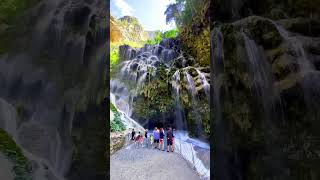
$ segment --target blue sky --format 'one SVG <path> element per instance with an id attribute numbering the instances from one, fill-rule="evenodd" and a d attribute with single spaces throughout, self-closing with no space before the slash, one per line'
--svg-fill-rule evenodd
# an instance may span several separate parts
<path id="1" fill-rule="evenodd" d="M 111 0 L 111 6 L 110 4 L 111 11 L 111 15 L 117 18 L 127 15 L 137 17 L 144 28 L 144 29 L 150 31 L 159 30 L 166 31 L 164 30 L 169 30 L 175 28 L 175 25 L 172 21 L 172 23 L 168 25 L 166 24 L 164 12 L 165 12 L 167 6 L 171 3 L 175 2 L 175 0 Z"/>

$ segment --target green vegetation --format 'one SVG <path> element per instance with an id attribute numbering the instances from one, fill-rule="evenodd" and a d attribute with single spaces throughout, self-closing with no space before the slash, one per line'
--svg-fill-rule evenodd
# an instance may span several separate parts
<path id="1" fill-rule="evenodd" d="M 24 26 L 20 24 L 20 26 L 16 27 L 18 23 L 17 22 L 17 21 L 23 14 L 28 8 L 33 7 L 31 6 L 39 1 L 40 0 L 1 0 L 0 3 L 0 54 L 2 54 L 6 53 L 11 50 L 13 44 L 12 40 L 16 35 L 13 34 L 18 33 L 22 33 L 25 28 Z M 16 29 L 19 29 L 19 31 L 15 33 Z"/>
<path id="2" fill-rule="evenodd" d="M 15 180 L 31 180 L 31 171 L 28 166 L 28 161 L 24 155 L 23 154 L 21 150 L 17 145 L 12 139 L 4 130 L 0 129 L 0 152 L 1 152 L 9 158 L 13 163 L 13 171 L 15 174 Z"/>
<path id="3" fill-rule="evenodd" d="M 110 52 L 110 67 L 111 71 L 118 65 L 119 61 L 119 46 L 113 46 L 115 47 L 111 47 Z"/>
<path id="4" fill-rule="evenodd" d="M 166 32 L 156 31 L 156 33 L 155 38 L 147 40 L 146 43 L 147 44 L 154 45 L 158 44 L 165 38 L 175 38 L 177 37 L 179 33 L 178 29 L 172 29 L 174 30 L 164 31 Z"/>
<path id="5" fill-rule="evenodd" d="M 164 34 L 164 38 L 176 38 L 177 37 L 179 32 L 178 29 L 173 29 L 168 31 L 167 31 L 162 34 Z"/>
<path id="6" fill-rule="evenodd" d="M 161 31 L 157 31 L 156 30 L 154 39 L 150 39 L 146 41 L 146 44 L 154 45 L 159 44 L 162 40 L 163 39 L 162 32 Z"/>
<path id="7" fill-rule="evenodd" d="M 156 116 L 160 114 L 168 112 L 172 110 L 174 105 L 174 99 L 172 98 L 170 89 L 168 89 L 172 86 L 168 83 L 170 79 L 169 80 L 170 76 L 168 76 L 164 66 L 162 65 L 161 65 L 156 73 L 157 73 L 155 78 L 150 80 L 145 86 L 142 92 L 140 92 L 140 97 L 135 104 L 135 111 L 141 119 L 142 118 L 151 118 Z"/>
<path id="8" fill-rule="evenodd" d="M 26 9 L 31 7 L 34 3 L 38 1 L 39 0 L 2 0 L 0 3 L 0 23 L 4 23 L 9 24 L 13 22 L 16 17 L 22 14 Z"/>
<path id="9" fill-rule="evenodd" d="M 114 120 L 109 122 L 111 123 L 110 124 L 111 132 L 120 132 L 125 130 L 126 128 L 124 124 L 122 123 L 120 114 L 117 110 L 115 106 L 111 103 L 110 104 L 110 108 L 111 110 L 114 114 Z"/>
<path id="10" fill-rule="evenodd" d="M 181 39 L 183 50 L 195 58 L 198 63 L 202 66 L 208 66 L 210 61 L 210 45 L 209 38 L 210 40 L 209 19 L 209 12 L 210 0 L 177 0 L 176 3 L 170 4 L 165 12 L 167 23 L 175 21 L 179 31 L 179 38 Z"/>

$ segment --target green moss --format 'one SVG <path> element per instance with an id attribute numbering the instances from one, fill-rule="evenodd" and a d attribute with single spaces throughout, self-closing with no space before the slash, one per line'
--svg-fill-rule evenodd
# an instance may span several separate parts
<path id="1" fill-rule="evenodd" d="M 0 151 L 10 159 L 13 163 L 13 171 L 15 174 L 15 180 L 31 180 L 31 171 L 28 164 L 28 160 L 26 158 L 23 154 L 21 150 L 12 139 L 4 130 L 0 129 Z"/>
<path id="2" fill-rule="evenodd" d="M 174 104 L 174 100 L 172 96 L 170 88 L 171 88 L 171 85 L 169 84 L 170 80 L 168 75 L 163 65 L 162 64 L 156 72 L 156 77 L 148 82 L 146 84 L 141 92 L 139 92 L 138 100 L 136 102 L 134 107 L 135 111 L 135 112 L 139 118 L 146 119 L 154 117 L 159 115 L 160 114 L 165 114 L 169 112 L 173 109 Z"/>
<path id="3" fill-rule="evenodd" d="M 195 58 L 196 62 L 201 66 L 206 66 L 210 65 L 210 33 L 209 26 L 208 26 L 204 28 L 199 32 L 197 34 L 187 27 L 185 27 L 180 29 L 180 33 L 178 36 L 181 40 L 183 50 L 188 54 Z"/>
<path id="4" fill-rule="evenodd" d="M 271 49 L 276 47 L 280 44 L 282 40 L 281 36 L 275 26 L 267 19 L 262 18 L 258 17 L 249 17 L 248 24 L 248 28 L 253 38 L 257 43 L 261 45 L 266 49 Z"/>
<path id="5" fill-rule="evenodd" d="M 21 15 L 25 10 L 29 8 L 39 0 L 2 0 L 0 3 L 0 23 L 5 23 L 9 24 L 13 22 L 17 16 Z"/>

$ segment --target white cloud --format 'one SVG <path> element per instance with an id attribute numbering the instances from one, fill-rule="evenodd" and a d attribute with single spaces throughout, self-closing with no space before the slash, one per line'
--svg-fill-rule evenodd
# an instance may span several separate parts
<path id="1" fill-rule="evenodd" d="M 128 15 L 131 16 L 133 15 L 134 9 L 126 2 L 124 1 L 126 0 L 114 0 L 115 4 L 119 9 L 121 12 L 122 16 Z"/>

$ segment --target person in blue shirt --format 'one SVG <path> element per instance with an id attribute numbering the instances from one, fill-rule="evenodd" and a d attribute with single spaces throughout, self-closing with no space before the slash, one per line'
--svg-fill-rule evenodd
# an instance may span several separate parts
<path id="1" fill-rule="evenodd" d="M 161 149 L 159 147 L 159 143 L 160 135 L 159 131 L 157 127 L 156 126 L 153 132 L 154 142 L 155 148 Z"/>

